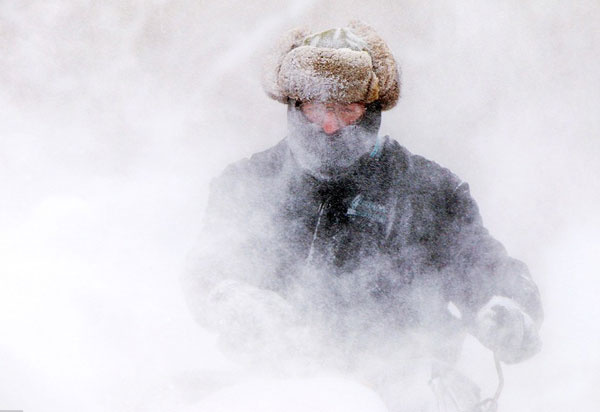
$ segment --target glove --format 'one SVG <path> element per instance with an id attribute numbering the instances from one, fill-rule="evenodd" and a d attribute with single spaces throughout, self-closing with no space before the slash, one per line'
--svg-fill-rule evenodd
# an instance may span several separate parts
<path id="1" fill-rule="evenodd" d="M 284 331 L 296 323 L 295 313 L 291 305 L 279 295 L 272 291 L 255 287 L 248 284 L 232 280 L 225 280 L 215 286 L 208 296 L 207 303 L 209 325 L 219 333 L 219 345 L 227 352 L 249 353 L 260 351 L 265 351 L 268 346 L 273 344 Z"/>
<path id="2" fill-rule="evenodd" d="M 523 311 L 516 302 L 511 299 L 504 297 L 495 296 L 479 311 L 476 317 L 474 329 L 474 334 L 480 341 L 485 346 L 496 354 L 500 360 L 506 363 L 516 363 L 531 357 L 541 349 L 541 343 L 537 328 L 532 318 Z"/>

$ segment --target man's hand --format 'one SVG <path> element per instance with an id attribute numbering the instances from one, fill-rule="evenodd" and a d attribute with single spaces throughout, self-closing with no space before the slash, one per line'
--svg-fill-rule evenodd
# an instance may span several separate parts
<path id="1" fill-rule="evenodd" d="M 512 299 L 495 296 L 478 312 L 475 323 L 474 334 L 482 344 L 497 354 L 498 358 L 505 363 L 516 363 L 531 357 L 541 349 L 541 343 L 537 328 L 530 316 L 525 313 Z"/>
<path id="2" fill-rule="evenodd" d="M 267 346 L 276 343 L 296 321 L 292 306 L 278 294 L 272 291 L 255 287 L 248 284 L 232 280 L 227 280 L 216 285 L 209 295 L 207 308 L 211 326 L 219 333 L 219 341 L 223 349 L 239 352 L 255 352 L 265 350 Z"/>

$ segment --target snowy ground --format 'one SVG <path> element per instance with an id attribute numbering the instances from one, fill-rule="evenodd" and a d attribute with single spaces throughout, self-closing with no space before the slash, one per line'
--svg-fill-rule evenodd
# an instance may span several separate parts
<path id="1" fill-rule="evenodd" d="M 209 179 L 228 163 L 274 143 L 285 134 L 285 108 L 263 96 L 259 82 L 260 53 L 282 30 L 308 22 L 315 29 L 344 24 L 351 17 L 362 17 L 386 38 L 403 67 L 403 97 L 397 108 L 384 114 L 382 130 L 410 148 L 447 166 L 469 182 L 490 231 L 505 244 L 512 255 L 527 262 L 542 291 L 547 317 L 542 333 L 545 344 L 542 354 L 524 364 L 505 368 L 506 384 L 500 410 L 531 411 L 595 410 L 600 403 L 599 306 L 600 282 L 597 278 L 599 185 L 600 109 L 600 8 L 596 2 L 501 1 L 360 2 L 291 1 L 283 8 L 273 1 L 206 3 L 122 0 L 62 2 L 60 1 L 0 2 L 0 376 L 0 408 L 30 411 L 84 411 L 243 410 L 304 410 L 385 411 L 373 391 L 338 375 L 276 382 L 241 369 L 215 350 L 214 337 L 195 325 L 184 304 L 178 281 L 186 255 L 198 233 Z M 495 389 L 490 358 L 471 340 L 465 362 L 472 370 L 489 393 Z"/>

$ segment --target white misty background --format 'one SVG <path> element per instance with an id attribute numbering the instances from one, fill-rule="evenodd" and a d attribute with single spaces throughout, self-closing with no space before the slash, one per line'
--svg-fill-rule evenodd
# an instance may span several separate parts
<path id="1" fill-rule="evenodd" d="M 527 262 L 540 288 L 546 312 L 543 353 L 528 362 L 505 368 L 506 382 L 500 410 L 531 411 L 595 410 L 600 404 L 600 323 L 598 265 L 599 243 L 600 171 L 600 4 L 595 1 L 501 0 L 362 1 L 219 1 L 42 0 L 0 2 L 0 369 L 0 408 L 33 411 L 148 411 L 189 409 L 213 388 L 214 378 L 237 368 L 215 349 L 215 337 L 195 324 L 185 306 L 178 279 L 187 254 L 199 232 L 209 182 L 226 164 L 272 145 L 285 136 L 285 106 L 266 98 L 259 83 L 261 57 L 284 30 L 304 24 L 316 30 L 344 25 L 355 16 L 374 26 L 388 43 L 402 67 L 403 95 L 397 107 L 383 115 L 382 131 L 413 151 L 444 165 L 469 182 L 489 231 L 505 245 L 511 255 Z M 316 393 L 315 382 L 297 383 L 292 398 Z M 337 399 L 344 390 L 335 384 L 323 384 Z M 483 391 L 494 391 L 494 380 L 485 378 Z"/>

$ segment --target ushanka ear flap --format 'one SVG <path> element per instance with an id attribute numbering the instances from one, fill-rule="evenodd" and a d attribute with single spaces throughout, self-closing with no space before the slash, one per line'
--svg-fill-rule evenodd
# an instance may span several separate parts
<path id="1" fill-rule="evenodd" d="M 268 96 L 282 103 L 287 103 L 288 96 L 284 94 L 278 83 L 279 75 L 283 60 L 288 53 L 302 44 L 304 40 L 310 33 L 307 28 L 297 28 L 287 32 L 277 43 L 266 57 L 263 65 L 262 76 L 262 86 Z"/>
<path id="2" fill-rule="evenodd" d="M 400 75 L 398 66 L 390 50 L 382 38 L 376 33 L 374 29 L 358 20 L 354 20 L 349 23 L 348 28 L 367 43 L 369 52 L 373 62 L 373 69 L 379 81 L 379 100 L 382 110 L 389 110 L 395 106 L 400 95 Z"/>

